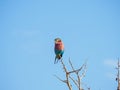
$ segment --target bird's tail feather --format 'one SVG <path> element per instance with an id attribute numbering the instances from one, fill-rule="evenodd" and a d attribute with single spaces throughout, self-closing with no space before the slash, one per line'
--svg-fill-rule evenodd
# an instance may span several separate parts
<path id="1" fill-rule="evenodd" d="M 56 59 L 57 61 L 57 57 L 55 57 L 54 65 L 55 64 L 57 63 Z"/>
<path id="2" fill-rule="evenodd" d="M 54 64 L 58 63 L 58 61 L 62 58 L 61 55 L 56 55 L 55 59 Z"/>

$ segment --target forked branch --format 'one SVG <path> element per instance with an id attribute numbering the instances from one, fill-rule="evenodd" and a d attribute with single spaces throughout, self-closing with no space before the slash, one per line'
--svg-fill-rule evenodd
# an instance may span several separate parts
<path id="1" fill-rule="evenodd" d="M 81 81 L 82 77 L 86 76 L 85 75 L 86 70 L 83 70 L 82 75 L 81 73 L 81 77 L 79 74 L 82 69 L 86 69 L 86 63 L 85 63 L 78 69 L 74 69 L 74 68 L 70 60 L 69 59 L 69 63 L 72 69 L 71 71 L 68 71 L 62 59 L 61 58 L 61 63 L 65 73 L 65 78 L 67 79 L 63 80 L 58 77 L 57 75 L 56 78 L 65 83 L 66 83 L 67 87 L 68 85 L 69 90 L 72 90 L 72 83 L 73 83 L 77 86 L 78 90 L 81 90 Z M 73 77 L 70 75 L 74 74 L 77 76 L 75 77 Z M 77 80 L 74 79 L 76 78 Z M 71 83 L 71 81 L 72 81 L 72 82 Z"/>

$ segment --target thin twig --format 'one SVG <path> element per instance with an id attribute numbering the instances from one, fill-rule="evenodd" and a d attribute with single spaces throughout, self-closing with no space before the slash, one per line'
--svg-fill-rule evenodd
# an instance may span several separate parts
<path id="1" fill-rule="evenodd" d="M 81 76 L 81 78 L 85 77 L 85 74 L 87 70 L 86 64 L 84 67 L 84 70 Z"/>
<path id="2" fill-rule="evenodd" d="M 68 77 L 73 81 L 75 85 L 79 88 L 79 87 L 76 81 L 70 76 Z"/>
<path id="3" fill-rule="evenodd" d="M 69 74 L 61 58 L 61 63 L 63 66 L 63 68 L 66 74 L 66 83 L 69 89 L 70 90 L 72 90 L 72 87 L 69 80 Z"/>
<path id="4" fill-rule="evenodd" d="M 69 58 L 69 61 L 70 65 L 74 72 L 74 68 Z"/>
<path id="5" fill-rule="evenodd" d="M 63 66 L 64 71 L 67 72 L 67 70 L 61 58 L 61 62 Z"/>
<path id="6" fill-rule="evenodd" d="M 66 83 L 66 80 L 62 80 L 62 79 L 55 75 L 54 75 L 56 78 L 65 83 Z"/>
<path id="7" fill-rule="evenodd" d="M 84 78 L 86 71 L 86 62 L 78 69 L 74 69 L 74 68 L 71 61 L 70 60 L 69 58 L 69 63 L 72 69 L 71 71 L 67 71 L 67 69 L 62 59 L 60 60 L 64 70 L 66 76 L 66 80 L 62 80 L 62 79 L 55 75 L 56 78 L 65 83 L 66 83 L 69 89 L 70 90 L 72 90 L 72 86 L 70 80 L 71 79 L 76 86 L 77 86 L 78 90 L 81 90 L 81 80 L 83 76 Z M 77 80 L 75 80 L 72 76 L 71 78 L 71 74 L 76 74 Z M 81 76 L 80 77 L 79 73 L 81 70 L 83 71 L 82 72 L 83 72 Z M 82 69 L 83 69 L 85 70 L 83 70 Z"/>

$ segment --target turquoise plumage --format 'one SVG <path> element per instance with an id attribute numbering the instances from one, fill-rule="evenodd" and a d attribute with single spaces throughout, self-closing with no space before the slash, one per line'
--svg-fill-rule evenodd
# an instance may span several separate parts
<path id="1" fill-rule="evenodd" d="M 55 53 L 56 54 L 54 63 L 57 63 L 59 59 L 60 60 L 62 58 L 64 51 L 64 45 L 61 39 L 60 38 L 56 38 L 55 41 L 55 45 L 54 49 Z M 57 60 L 57 61 L 56 62 L 56 60 Z"/>

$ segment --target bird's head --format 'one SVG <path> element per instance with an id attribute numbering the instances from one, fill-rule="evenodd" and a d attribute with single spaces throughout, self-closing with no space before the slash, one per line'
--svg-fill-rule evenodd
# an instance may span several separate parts
<path id="1" fill-rule="evenodd" d="M 60 42 L 62 42 L 60 38 L 57 38 L 54 40 L 56 44 Z"/>

